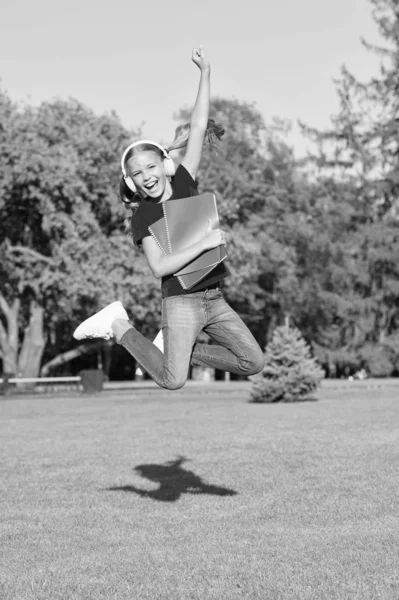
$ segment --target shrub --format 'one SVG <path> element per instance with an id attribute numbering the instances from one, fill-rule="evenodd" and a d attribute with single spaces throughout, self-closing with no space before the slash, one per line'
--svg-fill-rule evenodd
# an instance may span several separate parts
<path id="1" fill-rule="evenodd" d="M 392 349 L 381 344 L 374 344 L 376 345 L 366 344 L 360 351 L 360 355 L 365 369 L 371 377 L 387 377 L 391 376 L 395 369 L 395 355 Z"/>
<path id="2" fill-rule="evenodd" d="M 251 400 L 255 402 L 290 402 L 302 400 L 316 390 L 324 376 L 324 372 L 312 356 L 309 348 L 298 329 L 282 326 L 275 329 L 272 339 L 265 349 L 265 367 L 260 374 L 252 378 Z"/>
<path id="3" fill-rule="evenodd" d="M 334 378 L 349 377 L 347 376 L 353 375 L 361 369 L 364 365 L 364 364 L 355 349 L 339 348 L 332 349 L 321 346 L 314 342 L 313 342 L 312 346 L 315 358 L 325 371 L 327 377 Z"/>

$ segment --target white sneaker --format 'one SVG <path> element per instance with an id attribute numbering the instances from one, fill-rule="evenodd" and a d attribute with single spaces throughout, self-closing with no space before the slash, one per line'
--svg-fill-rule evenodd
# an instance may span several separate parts
<path id="1" fill-rule="evenodd" d="M 88 338 L 99 338 L 110 339 L 115 336 L 111 328 L 112 322 L 116 319 L 123 319 L 128 320 L 128 316 L 121 302 L 117 301 L 110 304 L 103 309 L 81 323 L 76 329 L 73 334 L 73 336 L 76 340 L 80 340 Z"/>

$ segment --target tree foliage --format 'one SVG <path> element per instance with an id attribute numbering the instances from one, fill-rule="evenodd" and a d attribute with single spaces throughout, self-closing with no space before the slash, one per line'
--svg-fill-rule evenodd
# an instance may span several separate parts
<path id="1" fill-rule="evenodd" d="M 311 159 L 317 166 L 317 185 L 342 190 L 337 223 L 339 227 L 334 236 L 328 220 L 324 220 L 330 245 L 340 256 L 340 267 L 334 270 L 339 279 L 333 281 L 332 291 L 336 298 L 335 319 L 316 341 L 323 347 L 344 353 L 349 351 L 360 363 L 364 354 L 361 347 L 376 348 L 399 329 L 399 271 L 397 266 L 399 253 L 399 135 L 398 107 L 399 21 L 397 3 L 390 0 L 371 0 L 373 14 L 385 44 L 379 48 L 362 41 L 366 51 L 377 53 L 381 60 L 379 74 L 365 82 L 361 82 L 344 67 L 336 85 L 341 107 L 332 120 L 332 127 L 327 131 L 306 130 L 316 143 L 318 150 Z M 369 365 L 377 362 L 368 360 L 369 372 L 378 372 Z M 389 367 L 384 358 L 385 371 L 394 372 Z M 328 270 L 334 265 L 330 260 Z"/>
<path id="2" fill-rule="evenodd" d="M 70 349 L 73 329 L 88 312 L 96 310 L 105 302 L 120 297 L 124 299 L 128 308 L 136 309 L 138 323 L 153 329 L 158 295 L 146 274 L 143 258 L 135 249 L 123 226 L 125 211 L 117 196 L 120 153 L 133 134 L 126 131 L 114 114 L 98 116 L 75 100 L 45 103 L 37 108 L 15 106 L 3 91 L 0 96 L 2 123 L 0 133 L 0 149 L 2 156 L 0 171 L 0 255 L 1 299 L 0 342 L 4 370 L 24 375 L 38 373 L 42 357 L 52 359 L 55 355 Z"/>
<path id="3" fill-rule="evenodd" d="M 265 366 L 262 373 L 252 378 L 251 398 L 255 402 L 271 403 L 276 402 L 291 402 L 303 400 L 316 390 L 321 381 L 324 377 L 324 373 L 310 353 L 310 349 L 298 329 L 285 325 L 276 328 L 270 341 L 265 350 Z"/>
<path id="4" fill-rule="evenodd" d="M 214 97 L 210 115 L 227 130 L 216 151 L 205 151 L 199 174 L 200 190 L 216 193 L 221 224 L 228 233 L 228 265 L 232 275 L 223 283 L 227 298 L 264 347 L 287 315 L 304 336 L 330 376 L 349 375 L 362 368 L 377 376 L 399 374 L 399 285 L 398 112 L 399 14 L 394 0 L 370 0 L 373 13 L 385 42 L 384 47 L 373 47 L 364 41 L 364 52 L 377 52 L 381 59 L 380 72 L 368 82 L 359 82 L 345 67 L 337 84 L 340 107 L 326 132 L 303 127 L 315 142 L 317 150 L 305 165 L 296 160 L 292 149 L 284 140 L 288 124 L 275 118 L 267 124 L 255 104 Z M 120 297 L 140 330 L 151 337 L 158 328 L 160 308 L 159 282 L 153 280 L 143 255 L 135 248 L 123 225 L 126 213 L 117 196 L 120 153 L 138 133 L 126 131 L 115 114 L 97 115 L 75 100 L 44 103 L 37 108 L 16 105 L 5 92 L 0 92 L 0 347 L 3 371 L 30 374 L 62 368 L 63 362 L 93 349 L 96 345 L 77 345 L 70 336 L 78 323 L 106 303 Z M 178 122 L 189 121 L 189 109 L 179 111 Z"/>

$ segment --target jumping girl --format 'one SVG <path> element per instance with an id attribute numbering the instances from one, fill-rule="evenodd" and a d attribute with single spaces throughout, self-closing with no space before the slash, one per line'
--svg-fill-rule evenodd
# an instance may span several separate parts
<path id="1" fill-rule="evenodd" d="M 209 227 L 203 239 L 180 251 L 165 256 L 147 229 L 155 222 L 163 217 L 162 203 L 169 200 L 198 195 L 196 178 L 200 163 L 205 137 L 209 135 L 208 124 L 210 97 L 210 65 L 202 47 L 193 50 L 192 59 L 200 70 L 200 80 L 197 96 L 192 113 L 184 157 L 177 169 L 167 150 L 155 142 L 143 140 L 130 145 L 125 151 L 122 158 L 122 171 L 123 175 L 122 196 L 126 198 L 140 199 L 138 207 L 131 220 L 132 231 L 135 244 L 142 247 L 154 277 L 162 279 L 162 328 L 164 343 L 164 353 L 134 328 L 121 302 L 114 302 L 83 322 L 74 332 L 75 339 L 97 338 L 114 339 L 128 351 L 159 386 L 170 390 L 181 388 L 187 380 L 190 365 L 215 368 L 244 376 L 252 375 L 261 371 L 264 365 L 264 356 L 254 337 L 241 319 L 224 300 L 220 287 L 222 281 L 229 273 L 223 261 L 216 267 L 199 283 L 189 290 L 184 290 L 174 274 L 205 251 L 226 243 L 226 236 L 222 230 Z M 196 342 L 201 329 L 216 343 L 209 345 Z M 171 149 L 179 147 L 176 143 Z"/>

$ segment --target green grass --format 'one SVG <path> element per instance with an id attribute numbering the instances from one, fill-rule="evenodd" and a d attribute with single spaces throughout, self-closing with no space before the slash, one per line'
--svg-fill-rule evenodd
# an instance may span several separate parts
<path id="1" fill-rule="evenodd" d="M 248 386 L 231 386 L 230 393 L 206 393 L 193 387 L 170 393 L 156 390 L 105 392 L 97 396 L 59 396 L 11 397 L 0 401 L 2 428 L 2 470 L 0 600 L 233 600 L 240 599 L 283 600 L 399 600 L 398 446 L 399 440 L 399 387 L 374 387 L 357 385 L 321 389 L 318 402 L 278 405 L 248 404 Z"/>

